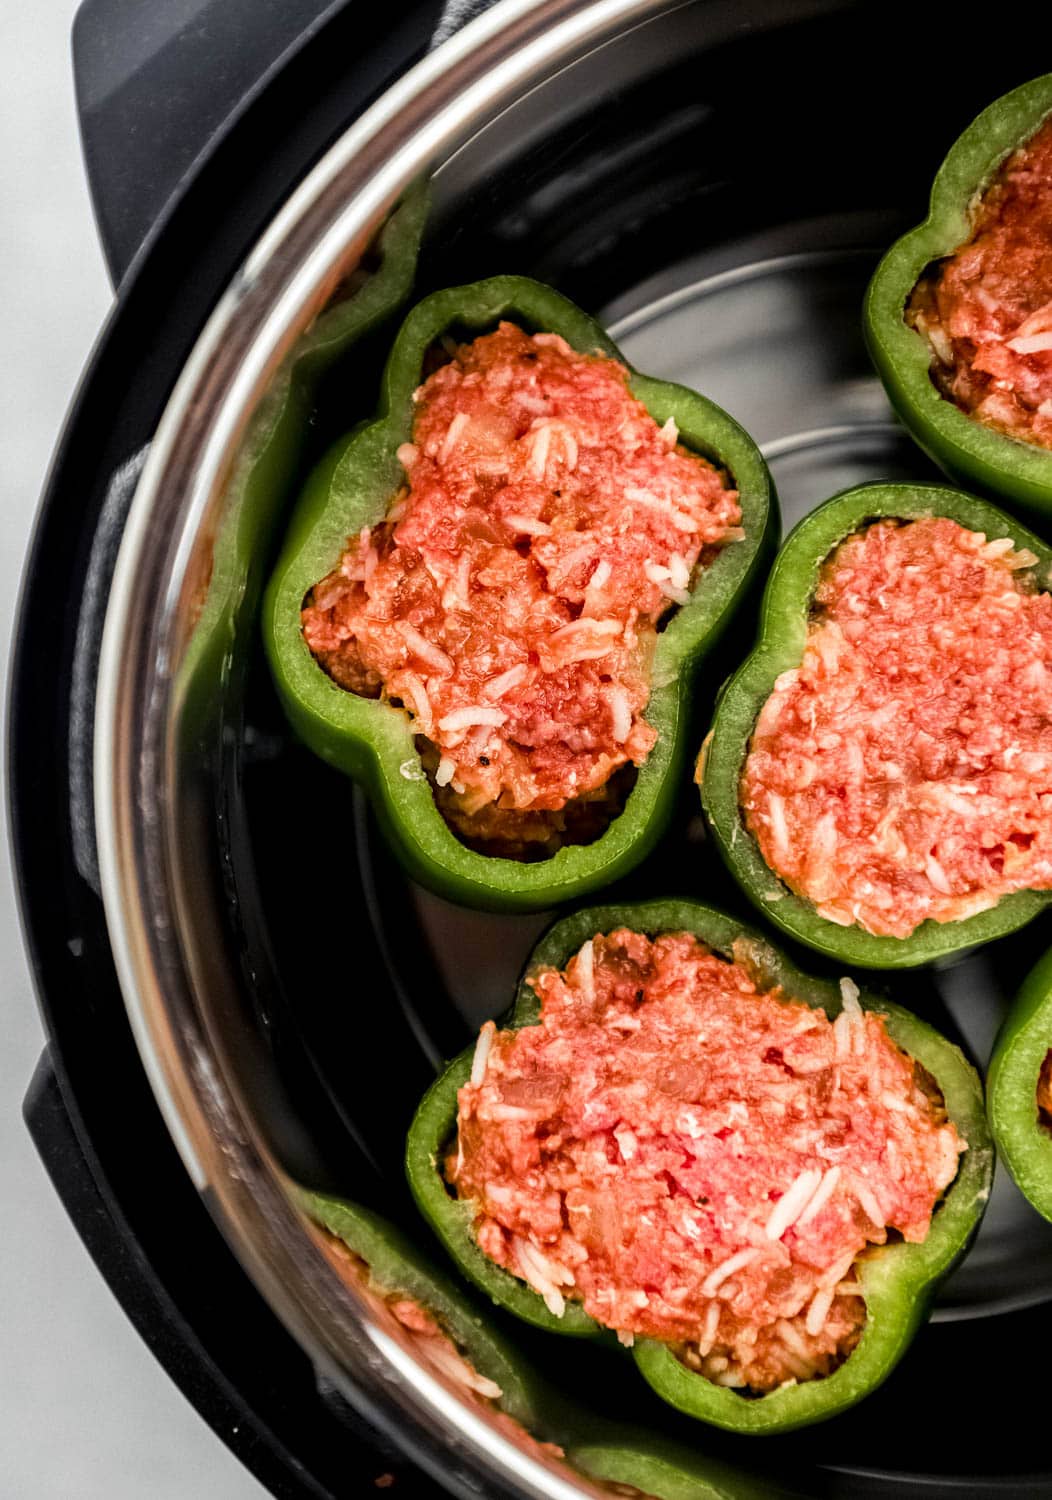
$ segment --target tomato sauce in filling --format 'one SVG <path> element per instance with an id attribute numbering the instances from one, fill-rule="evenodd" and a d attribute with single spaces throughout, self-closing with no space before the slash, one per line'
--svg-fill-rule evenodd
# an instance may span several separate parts
<path id="1" fill-rule="evenodd" d="M 880 521 L 845 541 L 822 567 L 801 667 L 780 675 L 757 720 L 739 792 L 745 819 L 771 869 L 833 922 L 905 939 L 925 920 L 956 921 L 988 908 L 1013 890 L 1052 888 L 1052 601 L 1034 588 L 1034 556 L 940 517 L 905 523 Z"/>
<path id="2" fill-rule="evenodd" d="M 614 808 L 589 806 L 610 801 L 611 776 L 644 762 L 657 737 L 644 718 L 658 621 L 673 604 L 686 603 L 694 579 L 719 547 L 742 536 L 737 494 L 713 466 L 678 443 L 673 421 L 660 428 L 628 388 L 628 370 L 610 358 L 576 353 L 561 338 L 502 323 L 497 331 L 461 346 L 417 389 L 412 441 L 398 450 L 407 481 L 384 522 L 352 538 L 338 568 L 311 591 L 301 615 L 305 637 L 316 658 L 342 687 L 404 705 L 420 737 L 440 809 L 460 836 L 512 856 L 547 855 L 562 842 L 595 838 Z"/>
<path id="3" fill-rule="evenodd" d="M 1052 1049 L 1050 1049 L 1043 1061 L 1039 1076 L 1037 1091 L 1037 1102 L 1040 1122 L 1048 1128 L 1052 1128 Z"/>
<path id="4" fill-rule="evenodd" d="M 543 970 L 530 981 L 541 1002 L 540 1024 L 500 1033 L 488 1022 L 479 1039 L 470 1081 L 459 1091 L 456 1147 L 444 1162 L 447 1179 L 458 1196 L 476 1204 L 476 1241 L 487 1256 L 538 1291 L 557 1316 L 571 1297 L 629 1344 L 637 1333 L 671 1343 L 686 1362 L 720 1384 L 757 1391 L 827 1373 L 855 1346 L 866 1316 L 853 1269 L 859 1254 L 894 1232 L 915 1243 L 925 1239 L 936 1200 L 955 1176 L 962 1144 L 930 1079 L 888 1038 L 883 1018 L 861 1011 L 854 986 L 844 980 L 845 1012 L 832 1023 L 825 1014 L 762 984 L 744 947 L 732 963 L 686 933 L 646 937 L 623 928 L 587 942 L 563 971 Z"/>
<path id="5" fill-rule="evenodd" d="M 934 356 L 932 376 L 941 392 L 970 415 L 1017 438 L 1052 448 L 1052 120 L 1046 122 L 1028 143 L 1011 155 L 976 206 L 971 238 L 918 282 L 907 309 L 907 321 L 929 340 Z"/>

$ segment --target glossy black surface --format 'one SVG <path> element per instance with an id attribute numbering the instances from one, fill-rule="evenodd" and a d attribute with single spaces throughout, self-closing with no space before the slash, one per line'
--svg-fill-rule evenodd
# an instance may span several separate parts
<path id="1" fill-rule="evenodd" d="M 609 86 L 584 116 L 515 151 L 516 121 L 473 143 L 437 182 L 438 218 L 422 271 L 427 286 L 508 270 L 546 278 L 603 317 L 639 368 L 697 385 L 741 418 L 767 450 L 790 523 L 837 489 L 871 478 L 932 478 L 932 468 L 895 424 L 865 357 L 858 323 L 862 291 L 881 248 L 923 213 L 930 177 L 955 134 L 988 99 L 1026 76 L 1010 65 L 952 91 L 888 86 L 901 70 L 906 8 L 867 8 L 751 31 L 744 5 L 742 30 L 719 47 L 689 57 L 644 85 Z M 317 1077 L 292 1087 L 323 1087 L 354 1131 L 357 1153 L 343 1161 L 319 1151 L 320 1180 L 366 1192 L 412 1225 L 413 1215 L 396 1175 L 397 1139 L 437 1059 L 461 1047 L 482 1018 L 502 1011 L 543 918 L 495 918 L 461 911 L 408 884 L 377 840 L 363 802 L 347 782 L 286 740 L 264 676 L 255 677 L 247 719 L 272 748 L 269 761 L 244 775 L 245 823 L 273 960 L 273 1024 L 299 1028 L 302 1045 L 279 1057 L 287 1081 L 308 1057 Z M 1019 1391 L 1041 1381 L 1040 1345 L 1052 1330 L 1052 1238 L 1008 1182 L 1001 1181 L 976 1253 L 945 1287 L 936 1316 L 884 1388 L 853 1411 L 820 1428 L 758 1443 L 712 1432 L 672 1414 L 627 1370 L 564 1342 L 514 1332 L 570 1390 L 594 1383 L 604 1412 L 622 1411 L 727 1459 L 766 1466 L 807 1494 L 968 1493 L 1048 1494 L 1052 1489 L 1042 1431 L 1022 1416 Z M 981 1063 L 1015 979 L 1052 932 L 1046 922 L 946 972 L 873 979 L 959 1039 Z M 698 840 L 697 795 L 687 786 L 674 833 L 614 895 L 694 894 L 747 913 L 713 851 Z M 360 902 L 382 947 L 388 982 L 350 980 L 360 930 L 349 909 Z M 751 626 L 742 624 L 716 671 L 722 676 L 748 648 Z M 355 1061 L 384 1039 L 391 1051 L 381 1078 Z M 934 44 L 924 16 L 911 15 L 918 48 Z M 953 41 L 940 36 L 944 66 L 953 70 Z M 1013 1379 L 985 1378 L 1009 1359 Z M 482 164 L 503 153 L 502 170 L 483 173 Z"/>
<path id="2" fill-rule="evenodd" d="M 167 210 L 148 250 L 125 276 L 142 225 L 126 241 L 106 240 L 111 269 L 123 278 L 117 303 L 95 350 L 53 459 L 24 576 L 8 702 L 10 815 L 24 929 L 50 1043 L 24 1101 L 27 1122 L 53 1182 L 92 1256 L 153 1351 L 217 1432 L 277 1496 L 330 1497 L 396 1468 L 408 1496 L 436 1494 L 435 1486 L 377 1446 L 378 1439 L 332 1394 L 320 1395 L 314 1368 L 256 1292 L 222 1239 L 175 1151 L 142 1070 L 115 977 L 82 813 L 91 788 L 79 785 L 72 768 L 90 763 L 90 679 L 84 717 L 73 716 L 71 694 L 89 562 L 112 477 L 149 442 L 179 371 L 213 304 L 278 206 L 333 137 L 426 46 L 439 7 L 427 4 L 385 13 L 346 7 L 248 108 L 166 198 Z M 113 205 L 98 205 L 102 221 Z"/>
<path id="3" fill-rule="evenodd" d="M 654 373 L 686 374 L 758 429 L 793 512 L 856 478 L 916 473 L 912 448 L 889 424 L 859 351 L 853 308 L 874 250 L 922 215 L 931 175 L 958 130 L 991 98 L 1024 78 L 1033 58 L 991 48 L 976 69 L 973 40 L 947 35 L 946 14 L 903 5 L 753 5 L 698 4 L 688 38 L 669 31 L 668 65 L 641 85 L 615 56 L 584 108 L 559 116 L 535 99 L 529 132 L 508 120 L 473 143 L 441 176 L 423 280 L 436 286 L 504 270 L 537 274 L 622 328 L 627 350 Z M 63 1193 L 84 1222 L 108 1219 L 122 1296 L 142 1307 L 148 1331 L 168 1298 L 194 1338 L 153 1342 L 234 1446 L 228 1399 L 254 1416 L 240 1452 L 279 1494 L 355 1494 L 370 1472 L 303 1358 L 239 1272 L 183 1173 L 142 1075 L 114 980 L 98 898 L 73 863 L 67 740 L 76 610 L 53 608 L 53 600 L 79 601 L 97 516 L 112 473 L 146 442 L 209 306 L 290 186 L 349 117 L 348 100 L 368 97 L 424 43 L 434 11 L 388 13 L 354 5 L 290 64 L 171 203 L 165 224 L 128 281 L 59 450 L 29 569 L 12 690 L 12 796 L 15 839 L 28 931 L 49 1026 L 62 1110 L 47 1079 L 33 1097 L 38 1139 L 54 1165 L 79 1145 L 85 1161 Z M 232 703 L 214 812 L 216 845 L 227 875 L 226 936 L 242 962 L 245 1024 L 253 1029 L 252 1089 L 273 1147 L 296 1176 L 361 1198 L 413 1227 L 400 1169 L 404 1128 L 439 1059 L 461 1047 L 482 1015 L 499 1013 L 540 922 L 465 914 L 409 887 L 379 844 L 354 788 L 290 740 L 259 653 L 247 665 L 244 711 Z M 578 1392 L 591 1382 L 606 1414 L 648 1421 L 705 1451 L 768 1467 L 807 1495 L 1052 1493 L 1044 1434 L 1020 1396 L 1040 1388 L 1052 1321 L 1048 1302 L 1004 1313 L 1005 1290 L 1043 1298 L 1049 1252 L 1024 1214 L 1015 1232 L 963 1272 L 953 1292 L 960 1318 L 927 1328 L 884 1390 L 824 1428 L 756 1445 L 676 1418 L 619 1362 L 512 1328 L 537 1358 Z M 1046 924 L 1001 944 L 966 970 L 986 996 L 956 1002 L 942 976 L 895 980 L 895 991 L 983 1054 L 993 1013 L 1049 929 Z M 674 833 L 618 894 L 690 893 L 740 908 L 729 879 L 697 836 L 697 796 L 686 786 Z M 349 425 L 348 386 L 337 376 L 321 396 L 315 447 Z M 137 234 L 113 227 L 110 254 L 117 268 Z M 220 1387 L 201 1383 L 201 1359 L 219 1371 Z M 721 667 L 748 648 L 744 624 Z M 404 1493 L 426 1489 L 405 1470 Z M 802 365 L 784 365 L 797 339 Z M 697 41 L 710 22 L 716 46 Z M 682 296 L 674 317 L 662 299 Z"/>

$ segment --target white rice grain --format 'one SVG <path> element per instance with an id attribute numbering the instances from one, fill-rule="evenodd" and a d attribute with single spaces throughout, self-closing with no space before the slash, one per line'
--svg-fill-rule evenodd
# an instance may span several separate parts
<path id="1" fill-rule="evenodd" d="M 541 520 L 518 514 L 508 515 L 504 518 L 509 527 L 516 531 L 525 535 L 546 536 L 551 534 L 552 528 L 550 524 Z"/>
<path id="2" fill-rule="evenodd" d="M 703 1357 L 708 1355 L 711 1350 L 716 1339 L 721 1313 L 721 1308 L 718 1302 L 712 1301 L 707 1309 L 698 1344 L 699 1354 Z"/>
<path id="3" fill-rule="evenodd" d="M 500 727 L 506 721 L 506 715 L 499 709 L 478 705 L 460 708 L 445 716 L 438 723 L 439 730 L 452 732 L 458 730 L 480 726 Z"/>
<path id="4" fill-rule="evenodd" d="M 813 1337 L 818 1335 L 826 1323 L 835 1294 L 834 1287 L 818 1289 L 809 1306 L 805 1320 L 805 1331 Z"/>
<path id="5" fill-rule="evenodd" d="M 684 606 L 690 603 L 691 597 L 689 590 L 677 587 L 670 583 L 663 583 L 658 586 L 662 595 L 679 605 Z"/>
<path id="6" fill-rule="evenodd" d="M 431 642 L 417 629 L 406 620 L 399 622 L 400 630 L 408 646 L 413 653 L 439 673 L 449 676 L 454 670 L 454 662 L 445 652 Z"/>
<path id="7" fill-rule="evenodd" d="M 458 412 L 453 418 L 447 431 L 439 455 L 439 462 L 444 463 L 449 459 L 462 433 L 469 423 L 469 418 L 466 413 Z"/>
<path id="8" fill-rule="evenodd" d="M 1021 355 L 1052 351 L 1052 331 L 1021 337 L 1017 337 L 1006 341 L 1005 347 Z"/>
<path id="9" fill-rule="evenodd" d="M 679 554 L 674 553 L 669 558 L 669 571 L 671 582 L 676 588 L 687 590 L 690 582 L 690 568 L 685 558 Z"/>
<path id="10" fill-rule="evenodd" d="M 693 518 L 680 510 L 669 501 L 661 498 L 649 491 L 635 487 L 626 487 L 624 494 L 625 499 L 632 503 L 638 504 L 661 511 L 677 529 L 687 532 L 693 532 L 698 529 Z"/>
<path id="11" fill-rule="evenodd" d="M 539 1257 L 535 1249 L 520 1237 L 516 1237 L 514 1242 L 517 1260 L 526 1283 L 542 1297 L 548 1310 L 556 1317 L 562 1317 L 565 1311 L 565 1300 L 555 1284 L 546 1272 L 543 1257 Z"/>
<path id="12" fill-rule="evenodd" d="M 623 688 L 612 687 L 606 692 L 612 715 L 612 734 L 616 743 L 623 744 L 628 737 L 632 727 L 632 713 L 627 694 Z"/>
<path id="13" fill-rule="evenodd" d="M 819 1279 L 819 1286 L 826 1287 L 840 1283 L 854 1265 L 855 1257 L 855 1252 L 849 1252 L 832 1265 Z"/>
<path id="14" fill-rule="evenodd" d="M 774 792 L 768 794 L 767 805 L 767 814 L 776 857 L 781 862 L 790 854 L 790 844 L 783 798 Z"/>
<path id="15" fill-rule="evenodd" d="M 885 1228 L 885 1219 L 878 1200 L 870 1188 L 857 1174 L 852 1176 L 851 1188 L 861 1207 L 876 1228 L 881 1229 Z"/>
<path id="16" fill-rule="evenodd" d="M 839 982 L 839 986 L 844 1013 L 860 1016 L 863 1014 L 859 998 L 860 992 L 858 987 L 850 977 L 844 976 Z"/>
<path id="17" fill-rule="evenodd" d="M 521 663 L 486 681 L 482 689 L 483 696 L 491 700 L 498 699 L 522 683 L 528 675 L 528 666 Z"/>
<path id="18" fill-rule="evenodd" d="M 811 1352 L 800 1333 L 788 1319 L 783 1318 L 776 1321 L 775 1328 L 785 1346 L 795 1354 L 809 1363 Z"/>
<path id="19" fill-rule="evenodd" d="M 399 675 L 400 697 L 410 700 L 408 704 L 419 723 L 424 734 L 430 736 L 433 728 L 433 721 L 430 703 L 423 680 L 415 673 L 406 671 Z"/>
<path id="20" fill-rule="evenodd" d="M 587 1001 L 591 1004 L 595 999 L 594 964 L 594 951 L 593 942 L 590 938 L 581 948 L 577 956 L 576 972 L 575 976 Z"/>
<path id="21" fill-rule="evenodd" d="M 460 1354 L 441 1339 L 432 1338 L 418 1340 L 418 1344 L 434 1366 L 456 1382 L 484 1397 L 493 1400 L 498 1400 L 504 1395 L 501 1387 L 491 1380 L 476 1372 Z"/>
<path id="22" fill-rule="evenodd" d="M 757 1248 L 745 1248 L 732 1255 L 713 1270 L 701 1285 L 700 1292 L 703 1297 L 713 1297 L 723 1282 L 738 1271 L 751 1263 L 760 1254 Z"/>
<path id="23" fill-rule="evenodd" d="M 473 1057 L 470 1079 L 471 1086 L 477 1087 L 482 1083 L 491 1049 L 496 1033 L 496 1027 L 494 1021 L 490 1020 L 482 1026 L 477 1042 Z"/>
<path id="24" fill-rule="evenodd" d="M 801 1171 L 774 1208 L 765 1225 L 765 1234 L 769 1240 L 779 1240 L 788 1229 L 793 1226 L 816 1192 L 824 1176 L 820 1169 L 806 1169 Z"/>
<path id="25" fill-rule="evenodd" d="M 834 1191 L 840 1179 L 841 1173 L 840 1165 L 835 1165 L 826 1170 L 818 1188 L 797 1220 L 798 1227 L 802 1227 L 809 1223 L 820 1211 L 825 1205 Z"/>
<path id="26" fill-rule="evenodd" d="M 532 475 L 538 481 L 543 479 L 546 471 L 552 435 L 550 426 L 544 425 L 539 428 L 531 435 L 530 448 L 529 468 Z"/>

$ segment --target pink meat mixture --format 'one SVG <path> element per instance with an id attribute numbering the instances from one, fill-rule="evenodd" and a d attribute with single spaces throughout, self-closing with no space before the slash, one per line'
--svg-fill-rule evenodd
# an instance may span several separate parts
<path id="1" fill-rule="evenodd" d="M 1039 1117 L 1045 1126 L 1052 1126 L 1052 1049 L 1050 1049 L 1043 1060 L 1037 1087 L 1037 1101 Z"/>
<path id="2" fill-rule="evenodd" d="M 489 1411 L 491 1418 L 519 1447 L 546 1457 L 563 1458 L 564 1450 L 555 1444 L 537 1439 L 498 1406 L 504 1394 L 499 1385 L 479 1372 L 436 1316 L 418 1300 L 398 1290 L 388 1290 L 379 1286 L 366 1262 L 352 1251 L 336 1236 L 319 1228 L 323 1250 L 340 1275 L 355 1283 L 384 1308 L 410 1337 L 416 1352 L 430 1365 L 466 1391 Z"/>
<path id="3" fill-rule="evenodd" d="M 360 1287 L 394 1319 L 410 1335 L 417 1350 L 430 1363 L 460 1385 L 487 1401 L 499 1401 L 502 1395 L 501 1388 L 476 1370 L 432 1312 L 414 1298 L 400 1291 L 385 1289 L 376 1282 L 367 1263 L 348 1248 L 339 1237 L 319 1228 L 321 1244 L 326 1256 L 343 1279 Z"/>
<path id="4" fill-rule="evenodd" d="M 852 1349 L 865 1321 L 865 1306 L 854 1271 L 857 1256 L 895 1234 L 922 1242 L 938 1198 L 955 1176 L 962 1143 L 929 1078 L 888 1038 L 883 1018 L 862 1011 L 851 981 L 843 981 L 845 1011 L 835 1020 L 761 982 L 744 951 L 731 963 L 685 932 L 650 938 L 623 928 L 587 942 L 562 972 L 544 968 L 530 981 L 542 1004 L 539 1024 L 500 1033 L 488 1022 L 479 1039 L 470 1081 L 459 1091 L 458 1135 L 444 1167 L 453 1190 L 476 1206 L 475 1239 L 487 1256 L 538 1291 L 557 1316 L 571 1297 L 628 1343 L 638 1334 L 671 1343 L 689 1365 L 724 1386 L 761 1391 L 827 1373 Z"/>
<path id="5" fill-rule="evenodd" d="M 932 378 L 945 396 L 981 421 L 1019 439 L 1052 448 L 1052 120 L 1048 120 L 1028 143 L 1010 156 L 976 206 L 971 238 L 921 280 L 908 303 L 907 321 L 929 340 L 933 352 Z"/>
<path id="6" fill-rule="evenodd" d="M 618 776 L 645 762 L 657 736 L 645 718 L 658 622 L 673 605 L 685 603 L 696 577 L 718 548 L 743 536 L 737 493 L 713 466 L 678 443 L 674 421 L 659 427 L 628 388 L 628 370 L 610 358 L 576 353 L 562 338 L 502 323 L 497 331 L 460 346 L 417 390 L 412 440 L 398 451 L 407 479 L 385 520 L 351 540 L 337 569 L 312 590 L 303 609 L 303 631 L 311 651 L 342 687 L 405 706 L 424 745 L 424 760 L 444 815 L 461 837 L 510 856 L 548 855 L 563 842 L 587 842 L 605 826 L 621 789 Z"/>
<path id="7" fill-rule="evenodd" d="M 801 665 L 780 675 L 757 720 L 739 791 L 745 820 L 771 870 L 830 921 L 904 939 L 924 921 L 954 922 L 991 907 L 1014 890 L 1052 888 L 1052 601 L 1035 587 L 1033 555 L 941 517 L 908 522 L 880 521 L 844 541 L 822 568 Z"/>

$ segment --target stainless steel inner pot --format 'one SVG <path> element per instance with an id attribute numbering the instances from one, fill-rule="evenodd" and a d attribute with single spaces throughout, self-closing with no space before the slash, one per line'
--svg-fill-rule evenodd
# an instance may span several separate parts
<path id="1" fill-rule="evenodd" d="M 895 425 L 860 347 L 859 299 L 880 247 L 922 212 L 926 185 L 946 146 L 976 110 L 1020 78 L 987 71 L 950 101 L 900 73 L 902 36 L 954 63 L 934 16 L 827 0 L 788 5 L 740 0 L 503 0 L 408 73 L 333 145 L 279 214 L 217 306 L 172 393 L 135 496 L 110 597 L 98 687 L 95 753 L 96 818 L 106 914 L 125 999 L 148 1075 L 187 1168 L 243 1266 L 313 1359 L 321 1380 L 407 1444 L 423 1465 L 456 1492 L 560 1497 L 594 1492 L 586 1481 L 525 1452 L 387 1332 L 316 1250 L 286 1194 L 286 1175 L 333 1174 L 346 1132 L 342 1191 L 355 1197 L 359 1174 L 393 1194 L 407 1106 L 439 1058 L 465 1042 L 469 1024 L 500 1010 L 541 919 L 478 918 L 411 887 L 389 863 L 360 801 L 288 742 L 261 669 L 254 614 L 280 514 L 232 568 L 214 565 L 214 541 L 230 523 L 231 479 L 250 458 L 254 419 L 279 384 L 296 341 L 353 270 L 402 191 L 422 175 L 433 178 L 434 206 L 421 272 L 428 286 L 509 270 L 538 274 L 600 314 L 638 367 L 695 385 L 727 407 L 764 445 L 790 522 L 839 488 L 866 478 L 927 476 L 927 464 Z M 1052 1297 L 1050 1235 L 1004 1180 L 977 1251 L 947 1290 L 939 1314 L 948 1328 L 1042 1304 Z M 985 1056 L 1004 999 L 1034 946 L 1033 934 L 947 972 L 897 980 L 898 993 Z M 694 892 L 732 904 L 728 881 L 696 842 L 695 803 L 686 797 L 680 833 L 631 882 L 631 890 Z M 880 1464 L 832 1444 L 821 1492 L 861 1493 Z M 370 389 L 368 368 L 351 364 L 345 386 L 331 382 L 319 407 L 333 437 L 370 409 L 341 406 L 342 391 Z M 206 652 L 195 646 L 202 597 L 222 591 L 223 625 Z M 314 929 L 301 904 L 304 871 L 320 849 L 325 888 Z M 347 1098 L 363 1068 L 391 1083 L 358 1114 Z M 924 1466 L 912 1453 L 884 1468 L 879 1484 L 911 1486 Z M 697 1449 L 752 1458 L 697 1426 Z M 312 1107 L 313 1089 L 331 1104 L 324 1129 Z M 810 1463 L 799 1446 L 785 1450 L 785 1464 Z"/>

